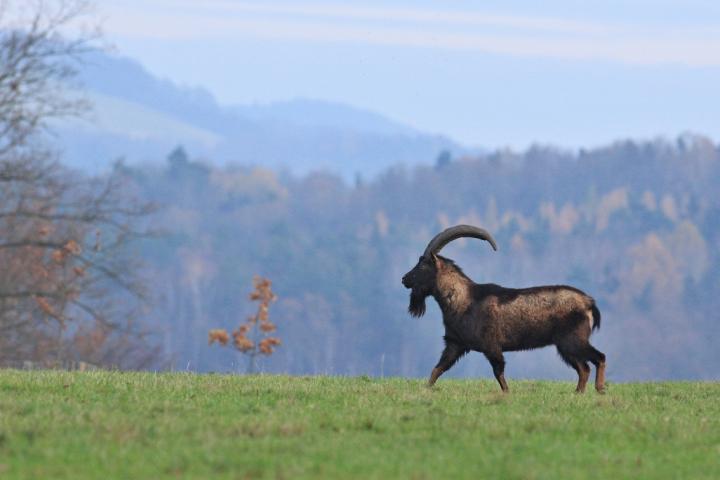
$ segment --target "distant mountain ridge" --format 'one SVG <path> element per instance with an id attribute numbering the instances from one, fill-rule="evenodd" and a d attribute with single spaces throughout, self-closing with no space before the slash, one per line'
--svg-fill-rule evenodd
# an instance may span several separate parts
<path id="1" fill-rule="evenodd" d="M 235 107 L 232 110 L 242 117 L 258 121 L 275 121 L 289 123 L 304 127 L 335 128 L 345 128 L 366 133 L 374 133 L 380 135 L 395 135 L 416 136 L 423 135 L 420 131 L 393 121 L 377 113 L 345 105 L 321 100 L 295 99 L 295 100 Z"/>
<path id="2" fill-rule="evenodd" d="M 342 104 L 319 100 L 297 99 L 273 103 L 223 107 L 206 89 L 180 87 L 171 81 L 155 78 L 135 60 L 97 52 L 86 59 L 80 73 L 80 80 L 94 106 L 93 111 L 83 119 L 59 122 L 55 125 L 66 163 L 78 168 L 94 170 L 105 168 L 119 157 L 131 163 L 154 163 L 163 161 L 168 152 L 178 145 L 184 145 L 193 157 L 200 157 L 211 163 L 235 162 L 287 169 L 296 173 L 324 169 L 349 177 L 356 174 L 371 175 L 397 163 L 413 164 L 433 162 L 441 150 L 462 153 L 465 149 L 447 137 L 424 133 L 373 112 Z"/>

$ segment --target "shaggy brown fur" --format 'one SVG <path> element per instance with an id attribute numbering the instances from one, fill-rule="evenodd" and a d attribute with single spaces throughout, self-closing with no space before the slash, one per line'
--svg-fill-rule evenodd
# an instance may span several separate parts
<path id="1" fill-rule="evenodd" d="M 503 391 L 507 393 L 508 387 L 504 377 L 504 352 L 532 349 L 555 344 L 562 359 L 578 373 L 577 392 L 583 392 L 590 374 L 589 361 L 596 367 L 596 389 L 600 392 L 604 390 L 605 355 L 589 343 L 590 333 L 600 327 L 600 313 L 591 297 L 576 288 L 565 286 L 547 286 L 519 289 L 506 288 L 493 284 L 477 284 L 467 277 L 453 261 L 434 254 L 421 257 L 417 265 L 402 278 L 403 285 L 411 290 L 409 310 L 414 317 L 425 313 L 425 299 L 430 295 L 436 300 L 442 312 L 445 329 L 445 348 L 429 379 L 430 386 L 462 356 L 471 350 L 483 353 L 492 366 L 494 374 Z"/>

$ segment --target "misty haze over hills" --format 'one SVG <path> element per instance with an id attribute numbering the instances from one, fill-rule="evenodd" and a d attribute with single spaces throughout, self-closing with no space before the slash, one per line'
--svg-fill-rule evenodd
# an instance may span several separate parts
<path id="1" fill-rule="evenodd" d="M 547 283 L 569 283 L 588 291 L 599 301 L 604 321 L 596 343 L 612 359 L 608 370 L 611 381 L 717 377 L 718 300 L 715 293 L 720 285 L 720 200 L 716 186 L 720 177 L 720 147 L 709 138 L 687 134 L 673 140 L 623 141 L 576 152 L 537 146 L 520 153 L 503 150 L 472 154 L 446 138 L 427 135 L 373 113 L 327 102 L 300 100 L 265 105 L 221 107 L 206 90 L 184 88 L 153 77 L 132 61 L 98 54 L 81 74 L 96 109 L 90 121 L 70 121 L 57 126 L 66 151 L 62 161 L 90 172 L 112 168 L 140 198 L 161 207 L 153 222 L 168 235 L 141 243 L 136 254 L 146 264 L 155 304 L 146 319 L 173 367 L 201 371 L 243 371 L 246 363 L 236 354 L 207 347 L 207 331 L 217 327 L 233 329 L 250 308 L 245 296 L 253 274 L 270 277 L 281 300 L 271 309 L 284 345 L 275 356 L 260 363 L 266 372 L 424 376 L 437 359 L 443 341 L 437 308 L 430 301 L 427 319 L 412 320 L 407 317 L 407 293 L 398 282 L 434 233 L 451 224 L 468 223 L 489 228 L 502 246 L 497 256 L 470 242 L 457 242 L 447 250 L 477 280 L 519 287 Z M 512 377 L 567 378 L 571 374 L 551 348 L 540 352 L 511 354 Z M 487 363 L 473 354 L 449 374 L 453 376 L 489 375 Z M 369 178 L 349 184 L 356 171 Z"/>
<path id="2" fill-rule="evenodd" d="M 268 104 L 226 107 L 220 106 L 209 92 L 200 88 L 187 88 L 153 77 L 138 63 L 130 59 L 99 53 L 88 57 L 81 70 L 80 79 L 94 108 L 84 119 L 64 121 L 55 125 L 64 153 L 64 163 L 92 172 L 102 171 L 119 158 L 124 158 L 129 164 L 158 162 L 180 143 L 198 156 L 216 164 L 234 163 L 255 164 L 302 173 L 320 168 L 350 178 L 360 171 L 363 175 L 373 175 L 393 164 L 404 163 L 408 164 L 429 163 L 444 149 L 459 154 L 464 148 L 446 137 L 424 133 L 375 113 L 341 104 L 309 99 L 298 99 Z M 242 88 L 242 79 L 238 79 L 238 88 Z"/>

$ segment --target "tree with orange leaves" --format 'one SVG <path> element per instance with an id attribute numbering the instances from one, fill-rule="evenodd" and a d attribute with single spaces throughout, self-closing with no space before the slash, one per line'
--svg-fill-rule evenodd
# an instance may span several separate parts
<path id="1" fill-rule="evenodd" d="M 238 326 L 231 335 L 224 329 L 214 329 L 209 331 L 209 344 L 211 345 L 216 342 L 223 346 L 227 346 L 232 335 L 233 345 L 238 351 L 249 356 L 249 373 L 254 373 L 258 367 L 256 361 L 259 354 L 270 356 L 281 343 L 280 339 L 271 335 L 278 328 L 269 320 L 269 305 L 278 299 L 271 289 L 272 281 L 256 275 L 253 279 L 254 290 L 249 295 L 249 300 L 259 302 L 258 308 L 255 314 L 248 317 L 247 321 Z"/>
<path id="2" fill-rule="evenodd" d="M 87 0 L 50 0 L 42 2 L 8 2 L 0 0 L 0 365 L 20 360 L 51 364 L 74 360 L 118 367 L 146 367 L 156 352 L 141 340 L 144 333 L 135 321 L 146 306 L 147 294 L 141 271 L 128 249 L 130 243 L 145 233 L 140 225 L 152 208 L 129 197 L 126 192 L 126 179 L 117 172 L 99 178 L 90 178 L 62 166 L 58 161 L 60 154 L 50 143 L 46 134 L 54 121 L 83 114 L 90 105 L 76 91 L 77 60 L 97 46 L 97 33 L 84 31 L 80 25 L 91 11 Z"/>

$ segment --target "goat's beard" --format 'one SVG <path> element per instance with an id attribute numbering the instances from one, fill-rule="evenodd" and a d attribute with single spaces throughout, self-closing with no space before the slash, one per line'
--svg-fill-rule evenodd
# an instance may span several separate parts
<path id="1" fill-rule="evenodd" d="M 424 315 L 426 309 L 426 305 L 425 300 L 428 295 L 420 290 L 412 289 L 410 296 L 410 301 L 408 309 L 409 313 L 414 317 L 420 317 Z"/>

